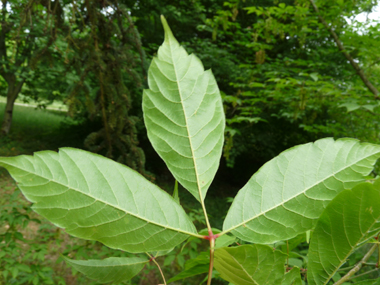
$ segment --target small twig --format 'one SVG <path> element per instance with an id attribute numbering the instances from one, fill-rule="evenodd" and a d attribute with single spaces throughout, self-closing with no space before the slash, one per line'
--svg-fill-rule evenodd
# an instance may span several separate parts
<path id="1" fill-rule="evenodd" d="M 164 284 L 162 285 L 166 285 L 167 284 L 163 273 L 160 266 L 156 260 L 155 257 L 146 252 L 146 253 L 150 258 L 149 262 L 150 261 L 153 261 L 158 268 L 163 279 Z"/>
<path id="2" fill-rule="evenodd" d="M 329 32 L 333 38 L 338 48 L 350 63 L 360 77 L 363 82 L 366 86 L 374 95 L 375 99 L 380 99 L 379 92 L 372 84 L 364 73 L 363 71 L 355 61 L 352 56 L 348 53 L 337 35 L 332 27 L 330 27 L 320 13 L 318 8 L 314 2 L 313 0 L 309 0 L 320 21 L 325 27 Z"/>
<path id="3" fill-rule="evenodd" d="M 357 263 L 354 267 L 353 269 L 352 269 L 344 276 L 338 281 L 333 284 L 335 285 L 340 285 L 347 281 L 356 273 L 361 269 L 362 265 L 366 263 L 366 262 L 371 256 L 374 253 L 378 246 L 379 245 L 375 244 L 370 249 L 365 255 L 362 259 L 362 260 Z"/>
<path id="4" fill-rule="evenodd" d="M 373 269 L 361 274 L 355 275 L 357 276 L 354 276 L 348 280 L 352 280 L 356 278 L 364 276 L 371 273 L 375 272 L 379 270 L 378 268 L 374 269 Z"/>

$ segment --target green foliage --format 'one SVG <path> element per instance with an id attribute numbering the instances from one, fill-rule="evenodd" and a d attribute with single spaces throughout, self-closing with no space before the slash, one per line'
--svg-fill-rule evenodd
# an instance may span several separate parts
<path id="1" fill-rule="evenodd" d="M 380 202 L 379 189 L 368 183 L 364 183 L 358 185 L 351 190 L 346 190 L 337 195 L 327 207 L 320 217 L 314 231 L 312 240 L 310 246 L 309 255 L 308 278 L 309 284 L 327 284 L 337 271 L 346 261 L 353 251 L 363 244 L 380 231 Z"/>
<path id="2" fill-rule="evenodd" d="M 11 194 L 7 195 L 3 194 L 7 199 L 6 204 L 1 200 L 0 213 L 1 211 L 0 222 L 0 284 L 65 284 L 63 277 L 54 275 L 54 269 L 48 265 L 44 263 L 46 256 L 50 254 L 48 240 L 51 236 L 51 233 L 44 231 L 43 238 L 39 243 L 29 243 L 23 236 L 23 232 L 30 222 L 41 223 L 40 220 L 31 217 L 29 205 L 23 205 L 18 202 L 20 198 L 20 191 L 16 190 Z M 9 191 L 13 190 L 11 186 L 1 185 L 2 191 Z M 24 246 L 30 247 L 28 253 L 24 254 L 25 251 Z M 54 236 L 58 244 L 62 241 Z"/>
<path id="3" fill-rule="evenodd" d="M 66 80 L 68 85 L 64 91 L 65 101 L 69 108 L 69 114 L 79 120 L 83 117 L 97 122 L 99 129 L 88 133 L 84 143 L 85 148 L 93 152 L 101 154 L 127 165 L 141 173 L 145 172 L 144 166 L 145 162 L 144 152 L 138 146 L 138 126 L 141 116 L 141 91 L 145 69 L 145 53 L 141 46 L 140 37 L 138 32 L 129 13 L 128 7 L 115 1 L 111 1 L 110 11 L 106 13 L 102 12 L 104 7 L 99 1 L 73 1 L 66 15 L 71 18 L 67 25 L 67 36 L 71 40 L 66 42 L 62 39 L 62 50 L 66 50 L 65 57 Z"/>
<path id="4" fill-rule="evenodd" d="M 293 145 L 329 136 L 338 137 L 353 137 L 372 142 L 378 142 L 378 115 L 379 111 L 377 99 L 368 90 L 336 46 L 332 37 L 319 21 L 308 0 L 295 1 L 228 1 L 213 14 L 220 14 L 206 19 L 207 28 L 217 29 L 216 36 L 212 49 L 201 46 L 198 53 L 209 53 L 226 65 L 226 59 L 233 61 L 235 65 L 228 65 L 228 72 L 224 72 L 222 76 L 215 75 L 220 85 L 228 76 L 228 86 L 221 84 L 221 90 L 226 94 L 224 98 L 227 121 L 227 133 L 224 154 L 229 166 L 235 166 L 236 173 L 243 171 L 235 162 L 267 161 L 282 151 Z M 378 65 L 379 52 L 371 48 L 379 45 L 378 23 L 371 23 L 375 28 L 366 27 L 352 18 L 364 10 L 370 10 L 377 1 L 344 1 L 344 6 L 334 1 L 315 1 L 320 7 L 320 13 L 337 33 L 354 59 L 359 62 L 368 78 L 375 86 L 379 86 Z M 345 104 L 356 103 L 357 111 L 345 113 Z M 212 63 L 213 70 L 220 70 L 218 64 Z M 225 56 L 218 53 L 222 49 L 227 52 Z M 354 24 L 350 25 L 347 20 L 349 17 Z M 209 38 L 213 36 L 209 30 Z M 205 39 L 203 45 L 208 45 Z M 203 55 L 207 58 L 212 56 Z"/>
<path id="5" fill-rule="evenodd" d="M 190 246 L 194 251 L 188 251 L 192 259 L 185 261 L 182 254 L 176 254 L 177 262 L 185 270 L 168 281 L 177 280 L 207 272 L 207 285 L 214 279 L 221 278 L 236 285 L 255 284 L 303 284 L 301 276 L 305 271 L 305 259 L 312 271 L 308 281 L 311 285 L 317 278 L 329 281 L 348 280 L 355 272 L 350 271 L 343 277 L 334 273 L 346 262 L 355 248 L 379 235 L 379 209 L 380 189 L 378 180 L 373 184 L 364 184 L 380 154 L 380 146 L 351 139 L 336 140 L 329 138 L 294 147 L 282 153 L 264 165 L 237 194 L 225 219 L 222 231 L 211 227 L 204 200 L 209 186 L 215 175 L 223 144 L 224 120 L 221 98 L 211 71 L 204 71 L 199 59 L 186 53 L 175 39 L 164 17 L 165 40 L 149 70 L 149 90 L 144 91 L 144 111 L 148 135 L 156 149 L 180 184 L 195 197 L 201 206 L 207 228 L 198 231 L 178 201 L 132 169 L 102 156 L 73 148 L 61 148 L 58 153 L 50 151 L 38 152 L 32 156 L 0 157 L 0 165 L 8 170 L 27 199 L 34 203 L 33 209 L 73 236 L 98 241 L 111 248 L 134 253 L 146 253 L 149 258 L 133 257 L 116 257 L 99 260 L 77 261 L 65 258 L 75 269 L 100 282 L 117 282 L 130 279 L 150 261 L 160 266 L 156 258 L 173 253 L 173 248 L 188 240 L 182 249 Z M 312 232 L 308 256 L 290 251 L 300 244 Z M 377 245 L 376 243 L 354 266 L 358 268 L 369 259 Z M 204 253 L 195 240 L 208 240 L 210 248 Z M 193 211 L 193 219 L 202 224 L 198 211 Z M 203 252 L 193 257 L 195 249 Z M 332 234 L 323 235 L 326 231 Z"/>
<path id="6" fill-rule="evenodd" d="M 1 10 L 3 22 L 0 37 L 0 73 L 2 90 L 9 90 L 1 95 L 7 95 L 7 109 L 4 113 L 2 132 L 8 134 L 12 118 L 14 100 L 21 94 L 26 102 L 33 98 L 42 108 L 56 100 L 67 105 L 69 115 L 77 121 L 91 120 L 97 125 L 97 129 L 84 130 L 85 134 L 84 147 L 93 152 L 100 153 L 127 165 L 144 174 L 145 157 L 142 149 L 138 147 L 137 129 L 141 127 L 141 90 L 146 63 L 144 51 L 141 46 L 140 37 L 126 6 L 115 1 L 111 1 L 112 11 L 103 13 L 104 6 L 98 1 L 23 1 L 6 1 Z"/>

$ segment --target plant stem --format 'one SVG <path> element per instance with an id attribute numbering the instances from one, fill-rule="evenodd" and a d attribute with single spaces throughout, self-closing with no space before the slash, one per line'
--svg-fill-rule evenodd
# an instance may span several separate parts
<path id="1" fill-rule="evenodd" d="M 357 263 L 354 267 L 353 269 L 352 269 L 344 276 L 338 281 L 335 283 L 333 284 L 336 285 L 340 285 L 347 281 L 356 273 L 360 270 L 362 266 L 371 256 L 375 251 L 376 250 L 378 245 L 376 244 L 374 244 L 362 259 L 362 260 Z"/>
<path id="2" fill-rule="evenodd" d="M 212 232 L 211 225 L 210 225 L 207 213 L 205 205 L 203 200 L 201 201 L 202 209 L 204 214 L 207 227 L 209 234 L 213 235 L 212 234 Z"/>
<path id="3" fill-rule="evenodd" d="M 150 260 L 154 262 L 158 268 L 163 279 L 164 284 L 162 285 L 166 285 L 167 284 L 163 273 L 159 264 L 158 263 L 155 259 L 155 257 L 146 252 L 146 253 L 150 258 Z"/>
<path id="4" fill-rule="evenodd" d="M 207 285 L 211 285 L 212 275 L 214 259 L 214 253 L 215 241 L 215 237 L 212 237 L 210 240 L 210 261 L 209 265 L 208 278 Z"/>
<path id="5" fill-rule="evenodd" d="M 213 234 L 209 221 L 205 205 L 203 199 L 201 199 L 201 203 L 203 211 L 205 218 L 206 224 L 208 229 L 210 245 L 210 261 L 209 265 L 208 278 L 207 285 L 211 285 L 212 276 L 213 266 L 214 254 L 215 238 L 216 238 Z"/>

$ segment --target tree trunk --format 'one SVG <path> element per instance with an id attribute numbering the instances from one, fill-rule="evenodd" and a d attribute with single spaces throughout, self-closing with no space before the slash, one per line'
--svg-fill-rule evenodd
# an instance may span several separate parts
<path id="1" fill-rule="evenodd" d="M 24 80 L 20 81 L 16 81 L 16 76 L 12 75 L 7 81 L 8 85 L 7 98 L 6 104 L 3 121 L 1 129 L 1 133 L 4 135 L 8 135 L 11 126 L 13 114 L 13 109 L 15 101 L 24 83 Z"/>

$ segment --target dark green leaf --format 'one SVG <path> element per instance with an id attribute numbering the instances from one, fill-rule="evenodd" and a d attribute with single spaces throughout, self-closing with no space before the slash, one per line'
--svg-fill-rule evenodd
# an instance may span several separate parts
<path id="1" fill-rule="evenodd" d="M 327 207 L 319 219 L 312 237 L 309 250 L 308 281 L 309 285 L 318 285 L 327 284 L 341 266 L 345 263 L 347 259 L 355 249 L 380 231 L 380 191 L 368 182 L 355 186 L 352 190 L 346 190 L 340 193 Z"/>

